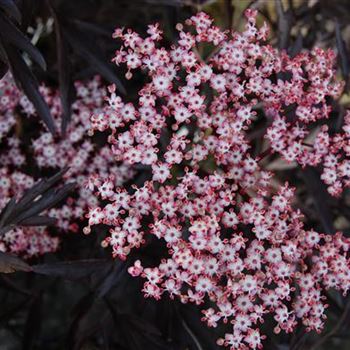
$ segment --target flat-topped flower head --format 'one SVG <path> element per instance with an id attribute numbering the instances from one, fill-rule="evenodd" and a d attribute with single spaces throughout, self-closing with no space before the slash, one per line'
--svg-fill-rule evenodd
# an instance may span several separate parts
<path id="1" fill-rule="evenodd" d="M 218 340 L 218 344 L 233 349 L 261 349 L 265 338 L 259 326 L 271 314 L 276 323 L 275 332 L 293 332 L 300 322 L 309 330 L 322 331 L 325 315 L 324 290 L 332 288 L 347 292 L 350 284 L 349 263 L 349 240 L 340 234 L 330 236 L 304 228 L 303 215 L 291 206 L 295 190 L 287 183 L 276 190 L 271 180 L 275 174 L 263 168 L 263 154 L 255 155 L 253 139 L 258 137 L 267 147 L 266 154 L 276 153 L 289 162 L 314 166 L 323 165 L 323 179 L 332 194 L 337 195 L 348 185 L 349 167 L 348 125 L 350 118 L 347 114 L 342 133 L 330 136 L 326 125 L 313 132 L 313 124 L 329 117 L 331 110 L 329 100 L 341 94 L 343 83 L 335 80 L 334 52 L 317 48 L 291 57 L 267 44 L 268 26 L 256 27 L 256 10 L 246 10 L 246 28 L 242 33 L 219 30 L 208 15 L 201 12 L 176 27 L 179 32 L 178 41 L 169 47 L 161 47 L 161 32 L 158 25 L 150 26 L 145 37 L 126 29 L 117 29 L 114 36 L 122 45 L 116 52 L 114 63 L 127 67 L 127 78 L 131 78 L 133 70 L 141 70 L 145 75 L 145 83 L 138 92 L 138 98 L 132 103 L 121 100 L 115 87 L 111 87 L 105 111 L 91 117 L 91 132 L 108 131 L 112 152 L 116 160 L 139 166 L 147 173 L 144 181 L 138 181 L 130 189 L 97 183 L 97 193 L 111 203 L 90 210 L 88 227 L 101 223 L 110 226 L 110 234 L 103 242 L 103 246 L 111 246 L 114 258 L 127 259 L 131 252 L 138 258 L 128 270 L 132 276 L 144 279 L 143 296 L 160 299 L 165 293 L 185 303 L 192 302 L 202 308 L 203 320 L 210 327 L 217 327 L 218 323 L 230 324 L 231 331 Z M 147 249 L 158 239 L 168 251 L 159 265 L 151 265 L 138 256 L 137 247 Z M 266 126 L 254 135 L 254 126 L 262 118 Z M 198 54 L 209 47 L 212 52 L 203 57 Z"/>

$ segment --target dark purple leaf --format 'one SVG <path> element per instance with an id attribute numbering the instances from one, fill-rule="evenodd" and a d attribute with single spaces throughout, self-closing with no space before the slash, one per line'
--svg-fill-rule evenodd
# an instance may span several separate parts
<path id="1" fill-rule="evenodd" d="M 41 95 L 39 91 L 39 85 L 35 77 L 26 64 L 20 53 L 15 48 L 10 45 L 6 45 L 6 50 L 9 60 L 12 73 L 18 85 L 22 88 L 24 92 L 35 107 L 39 115 L 46 125 L 51 133 L 54 134 L 55 132 L 55 127 L 53 119 L 50 113 L 49 108 Z"/>
<path id="2" fill-rule="evenodd" d="M 54 223 L 55 219 L 45 216 L 38 215 L 43 211 L 49 209 L 59 203 L 62 199 L 66 197 L 71 190 L 75 187 L 74 183 L 67 184 L 63 186 L 58 190 L 52 187 L 60 180 L 67 169 L 65 169 L 52 176 L 51 178 L 42 180 L 26 191 L 18 201 L 14 198 L 9 201 L 0 214 L 0 235 L 5 233 L 18 225 L 32 226 L 43 225 L 49 225 Z"/>
<path id="3" fill-rule="evenodd" d="M 69 42 L 73 50 L 75 51 L 93 67 L 100 74 L 107 80 L 115 84 L 121 94 L 126 95 L 126 91 L 123 85 L 119 79 L 115 74 L 111 64 L 107 63 L 105 59 L 99 52 L 93 44 L 93 42 L 88 40 L 86 35 L 78 31 L 77 27 L 71 24 L 69 26 L 67 22 L 65 23 L 67 24 L 62 27 L 65 37 Z"/>
<path id="4" fill-rule="evenodd" d="M 8 253 L 0 252 L 0 273 L 12 273 L 18 271 L 23 271 L 28 272 L 32 271 L 32 267 L 17 257 Z"/>
<path id="5" fill-rule="evenodd" d="M 23 349 L 30 350 L 35 348 L 35 344 L 38 337 L 40 333 L 41 324 L 43 319 L 42 318 L 41 312 L 43 300 L 42 299 L 42 293 L 34 297 L 31 302 L 29 308 L 23 336 Z"/>
<path id="6" fill-rule="evenodd" d="M 15 19 L 16 22 L 19 23 L 21 22 L 21 14 L 17 6 L 13 0 L 0 0 L 0 8 L 5 12 L 7 16 L 12 18 Z"/>
<path id="7" fill-rule="evenodd" d="M 333 223 L 330 206 L 329 205 L 330 196 L 326 190 L 325 186 L 314 169 L 310 167 L 306 167 L 303 172 L 303 177 L 306 184 L 307 188 L 313 199 L 314 205 L 319 215 L 318 215 L 322 225 L 325 232 L 330 234 L 335 233 L 335 229 Z"/>
<path id="8" fill-rule="evenodd" d="M 114 261 L 113 267 L 112 268 L 100 286 L 97 288 L 96 293 L 98 298 L 102 298 L 107 295 L 110 290 L 118 283 L 123 273 L 126 269 L 126 263 L 118 261 Z"/>
<path id="9" fill-rule="evenodd" d="M 5 289 L 10 290 L 12 291 L 10 292 L 16 292 L 30 297 L 34 295 L 33 294 L 30 290 L 24 288 L 17 283 L 11 279 L 4 275 L 0 275 L 0 286 Z"/>
<path id="10" fill-rule="evenodd" d="M 22 226 L 48 226 L 53 225 L 58 221 L 56 220 L 58 219 L 47 216 L 35 216 L 31 217 L 21 221 L 20 224 Z"/>
<path id="11" fill-rule="evenodd" d="M 88 260 L 80 260 L 74 261 L 60 262 L 48 263 L 39 265 L 35 265 L 32 267 L 33 271 L 38 274 L 47 275 L 53 277 L 58 277 L 71 280 L 75 280 L 90 276 L 92 274 L 100 271 L 106 268 L 110 262 L 110 261 L 99 259 L 92 259 Z"/>
<path id="12" fill-rule="evenodd" d="M 96 24 L 83 21 L 77 19 L 73 19 L 72 22 L 81 32 L 90 33 L 88 34 L 99 36 L 103 36 L 109 39 L 111 38 L 111 34 L 110 30 L 108 30 Z"/>
<path id="13" fill-rule="evenodd" d="M 68 341 L 68 348 L 74 350 L 80 348 L 80 343 L 84 337 L 81 333 L 81 325 L 93 306 L 95 298 L 93 293 L 89 293 L 80 299 L 78 303 L 75 306 L 73 312 L 73 320 L 71 324 L 69 329 L 67 343 Z"/>
<path id="14" fill-rule="evenodd" d="M 0 79 L 2 79 L 8 71 L 8 67 L 7 64 L 4 63 L 0 61 Z"/>
<path id="15" fill-rule="evenodd" d="M 182 5 L 184 1 L 182 0 L 145 0 L 145 2 L 150 4 L 157 5 L 177 6 L 181 6 Z M 202 1 L 200 2 L 204 2 L 206 1 Z M 191 3 L 190 0 L 189 3 Z"/>
<path id="16" fill-rule="evenodd" d="M 38 49 L 34 46 L 32 44 L 28 38 L 0 12 L 0 28 L 1 30 L 0 35 L 2 40 L 7 43 L 15 47 L 19 50 L 26 52 L 35 62 L 45 70 L 46 70 L 46 63 L 43 57 Z"/>
<path id="17" fill-rule="evenodd" d="M 340 26 L 338 21 L 336 21 L 335 25 L 336 41 L 338 53 L 338 57 L 340 62 L 341 69 L 343 77 L 346 82 L 346 91 L 348 88 L 348 83 L 350 70 L 349 61 L 349 54 L 345 43 L 342 37 Z"/>
<path id="18" fill-rule="evenodd" d="M 298 53 L 299 54 L 303 46 L 303 37 L 301 33 L 299 32 L 297 37 L 293 44 L 289 49 L 289 53 L 291 57 L 295 57 Z"/>
<path id="19" fill-rule="evenodd" d="M 5 223 L 12 213 L 16 205 L 16 198 L 14 197 L 10 199 L 10 200 L 2 210 L 0 216 L 0 227 L 4 226 Z"/>
<path id="20" fill-rule="evenodd" d="M 60 20 L 55 10 L 50 1 L 48 1 L 51 13 L 54 19 L 55 32 L 56 36 L 56 45 L 58 65 L 59 86 L 61 103 L 62 105 L 62 122 L 61 129 L 63 136 L 65 133 L 68 125 L 71 119 L 71 107 L 73 99 L 74 93 L 74 87 L 71 78 L 71 68 L 69 56 L 69 49 L 66 41 L 63 37 L 63 33 Z"/>
<path id="21" fill-rule="evenodd" d="M 24 32 L 32 22 L 36 15 L 40 5 L 42 5 L 43 1 L 33 0 L 15 0 L 18 1 L 18 9 L 19 7 L 21 13 L 26 15 L 22 16 L 21 27 L 21 28 Z"/>
<path id="22" fill-rule="evenodd" d="M 111 301 L 106 298 L 103 298 L 111 314 L 116 327 L 120 327 L 126 341 L 132 349 L 139 349 L 139 344 L 144 343 L 144 340 L 147 339 L 154 349 L 162 349 L 166 350 L 168 347 L 164 340 L 160 331 L 157 327 L 152 324 L 147 320 L 140 317 L 136 315 L 125 313 L 118 312 L 115 306 Z M 130 342 L 131 338 L 135 340 L 138 338 L 138 341 L 134 342 Z"/>
<path id="23" fill-rule="evenodd" d="M 75 186 L 75 184 L 67 184 L 58 190 L 54 189 L 48 190 L 45 195 L 40 198 L 36 200 L 32 203 L 30 208 L 27 209 L 13 219 L 12 224 L 16 225 L 20 225 L 24 221 L 34 216 L 34 217 L 43 211 L 51 208 L 58 204 L 61 200 L 65 198 L 68 194 Z"/>
<path id="24" fill-rule="evenodd" d="M 3 327 L 8 321 L 10 319 L 20 312 L 23 312 L 23 310 L 27 304 L 28 303 L 28 299 L 25 299 L 17 303 L 13 306 L 11 306 L 8 308 L 6 308 L 6 311 L 3 311 L 4 307 L 3 306 L 0 315 L 0 326 Z"/>
<path id="25" fill-rule="evenodd" d="M 5 64 L 6 64 L 7 67 L 8 65 L 8 58 L 4 47 L 1 42 L 1 39 L 0 41 L 0 60 Z"/>
<path id="26" fill-rule="evenodd" d="M 287 49 L 289 41 L 291 28 L 292 24 L 292 14 L 289 10 L 285 12 L 281 0 L 275 0 L 277 15 L 278 13 L 278 33 L 277 31 L 278 39 L 278 47 L 281 49 Z"/>
<path id="27" fill-rule="evenodd" d="M 61 180 L 63 176 L 68 170 L 68 168 L 64 168 L 58 172 L 54 175 L 47 179 L 43 179 L 41 180 L 26 191 L 24 193 L 21 199 L 18 204 L 21 208 L 24 208 L 32 204 L 30 203 L 40 195 L 43 195 L 46 191 L 52 187 Z"/>
<path id="28" fill-rule="evenodd" d="M 188 334 L 194 345 L 195 345 L 196 349 L 200 350 L 204 350 L 204 349 L 201 344 L 199 340 L 195 334 L 192 330 L 190 326 L 191 325 L 188 325 L 186 321 L 182 318 L 181 321 L 183 327 Z"/>

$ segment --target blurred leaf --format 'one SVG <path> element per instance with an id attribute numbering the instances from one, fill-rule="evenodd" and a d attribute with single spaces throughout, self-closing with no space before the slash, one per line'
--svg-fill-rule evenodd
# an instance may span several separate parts
<path id="1" fill-rule="evenodd" d="M 111 262 L 107 260 L 99 259 L 92 259 L 88 260 L 83 260 L 62 262 L 46 263 L 47 264 L 36 265 L 32 266 L 33 272 L 54 277 L 58 277 L 71 280 L 75 280 L 83 278 L 88 276 L 94 273 L 102 270 L 106 268 Z"/>
<path id="2" fill-rule="evenodd" d="M 293 44 L 289 49 L 289 53 L 291 57 L 295 57 L 296 55 L 300 53 L 303 47 L 303 37 L 301 33 L 302 32 L 299 32 L 296 39 Z"/>
<path id="3" fill-rule="evenodd" d="M 48 226 L 53 225 L 58 221 L 56 220 L 58 219 L 47 216 L 34 216 L 27 219 L 22 220 L 20 224 L 22 225 L 20 226 Z"/>
<path id="4" fill-rule="evenodd" d="M 6 63 L 0 61 L 0 78 L 1 80 L 8 71 L 8 67 Z"/>
<path id="5" fill-rule="evenodd" d="M 50 132 L 53 134 L 55 133 L 55 127 L 53 119 L 51 115 L 50 110 L 39 91 L 39 85 L 35 77 L 31 71 L 26 64 L 23 58 L 19 52 L 14 48 L 10 45 L 6 45 L 6 50 L 9 60 L 10 67 L 17 84 L 21 87 L 28 98 L 33 104 L 37 110 L 38 114 L 47 126 Z"/>
<path id="6" fill-rule="evenodd" d="M 98 25 L 84 21 L 79 20 L 77 19 L 73 19 L 72 22 L 81 32 L 85 32 L 90 34 L 92 35 L 96 35 L 103 36 L 109 39 L 111 39 L 111 31 L 104 28 Z"/>
<path id="7" fill-rule="evenodd" d="M 325 186 L 314 169 L 310 167 L 306 167 L 303 171 L 303 177 L 306 184 L 308 190 L 313 199 L 314 204 L 325 233 L 331 234 L 335 233 L 335 229 L 333 223 L 329 201 L 330 196 L 326 190 Z"/>
<path id="8" fill-rule="evenodd" d="M 20 30 L 10 22 L 8 20 L 0 11 L 0 34 L 2 41 L 3 41 L 20 50 L 27 53 L 42 69 L 46 70 L 46 63 L 43 57 L 40 52 Z"/>
<path id="9" fill-rule="evenodd" d="M 16 205 L 16 198 L 14 197 L 10 199 L 10 200 L 2 210 L 0 214 L 0 227 L 4 226 L 5 223 L 9 217 L 12 213 Z"/>
<path id="10" fill-rule="evenodd" d="M 42 306 L 42 293 L 34 297 L 30 304 L 24 331 L 23 340 L 23 349 L 30 350 L 35 348 L 36 339 L 40 333 L 41 324 L 43 319 L 42 318 L 41 310 Z"/>
<path id="11" fill-rule="evenodd" d="M 118 261 L 113 263 L 113 265 L 110 271 L 105 278 L 101 284 L 96 290 L 96 294 L 98 298 L 103 298 L 116 284 L 120 279 L 123 274 L 126 270 L 126 266 L 127 266 L 125 262 Z"/>
<path id="12" fill-rule="evenodd" d="M 168 346 L 162 337 L 162 334 L 158 328 L 152 324 L 147 320 L 142 318 L 137 315 L 126 313 L 118 312 L 115 305 L 111 301 L 106 298 L 103 298 L 112 316 L 114 322 L 117 327 L 121 328 L 123 334 L 126 341 L 131 349 L 138 349 L 141 347 L 139 345 L 144 343 L 144 340 L 148 340 L 148 344 L 152 345 L 152 349 L 162 349 L 166 350 L 169 348 Z M 131 338 L 134 341 L 130 341 Z"/>
<path id="13" fill-rule="evenodd" d="M 95 298 L 93 293 L 89 293 L 81 298 L 74 308 L 73 313 L 73 320 L 69 328 L 67 343 L 68 341 L 68 348 L 74 350 L 80 348 L 81 343 L 84 338 L 81 334 L 81 325 L 85 318 L 88 314 L 93 306 Z"/>
<path id="14" fill-rule="evenodd" d="M 126 95 L 126 91 L 123 85 L 119 79 L 115 74 L 111 64 L 106 62 L 105 58 L 100 53 L 98 49 L 93 45 L 93 41 L 84 32 L 80 32 L 76 25 L 74 25 L 71 21 L 67 22 L 62 27 L 66 40 L 68 40 L 73 50 L 89 63 L 93 68 L 107 80 L 115 84 L 121 94 Z"/>
<path id="15" fill-rule="evenodd" d="M 182 0 L 145 0 L 145 2 L 150 4 L 159 5 L 176 6 L 180 6 L 184 4 L 185 2 L 186 1 L 186 3 L 191 4 L 191 1 Z M 206 2 L 202 0 L 201 2 L 203 3 Z M 195 0 L 193 2 L 193 6 L 195 1 Z"/>
<path id="16" fill-rule="evenodd" d="M 13 292 L 15 292 L 31 297 L 29 296 L 33 296 L 33 293 L 29 290 L 24 288 L 14 281 L 6 276 L 2 275 L 0 275 L 0 286 L 5 289 L 10 290 L 11 290 L 11 294 Z"/>
<path id="17" fill-rule="evenodd" d="M 216 332 L 213 330 L 205 329 L 201 320 L 201 316 L 200 312 L 196 306 L 187 304 L 187 305 L 182 304 L 178 301 L 175 301 L 174 310 L 175 311 L 174 315 L 176 318 L 175 326 L 177 326 L 179 331 L 178 337 L 182 344 L 189 346 L 191 343 L 191 349 L 196 350 L 209 348 L 213 350 L 218 350 L 222 348 L 216 344 L 216 340 L 220 333 Z"/>
<path id="18" fill-rule="evenodd" d="M 25 31 L 36 16 L 37 14 L 37 10 L 40 10 L 40 6 L 42 9 L 43 3 L 45 1 L 29 0 L 19 0 L 21 1 L 15 0 L 18 1 L 18 6 L 22 14 L 25 14 L 25 16 L 22 16 L 21 27 L 22 30 Z"/>
<path id="19" fill-rule="evenodd" d="M 8 59 L 5 49 L 1 43 L 1 39 L 0 42 L 0 59 L 7 67 Z"/>
<path id="20" fill-rule="evenodd" d="M 278 16 L 278 29 L 277 33 L 278 39 L 278 47 L 281 49 L 287 49 L 289 41 L 291 28 L 292 24 L 292 14 L 290 10 L 289 10 L 285 12 L 283 8 L 283 6 L 281 0 L 275 0 L 275 3 Z"/>
<path id="21" fill-rule="evenodd" d="M 18 271 L 23 271 L 27 272 L 32 271 L 32 267 L 17 257 L 8 253 L 0 252 L 0 273 L 12 273 Z"/>
<path id="22" fill-rule="evenodd" d="M 188 334 L 192 341 L 195 345 L 198 350 L 204 350 L 199 340 L 191 329 L 190 327 L 185 320 L 181 317 L 181 321 L 182 325 Z"/>
<path id="23" fill-rule="evenodd" d="M 349 56 L 347 48 L 345 43 L 342 37 L 340 26 L 338 21 L 336 21 L 335 25 L 336 41 L 338 52 L 338 56 L 340 63 L 342 74 L 344 79 L 346 83 L 345 90 L 347 91 L 349 87 L 348 85 L 349 81 L 349 74 L 350 70 L 349 63 Z"/>
<path id="24" fill-rule="evenodd" d="M 62 107 L 62 122 L 61 129 L 63 136 L 65 133 L 68 125 L 71 119 L 71 106 L 73 101 L 74 91 L 74 87 L 71 78 L 71 68 L 69 56 L 69 49 L 66 41 L 63 37 L 63 32 L 59 18 L 55 10 L 50 1 L 48 1 L 51 13 L 54 19 L 55 32 L 56 36 L 56 47 L 58 64 L 59 86 L 60 96 Z"/>
<path id="25" fill-rule="evenodd" d="M 17 24 L 21 22 L 21 14 L 17 6 L 13 0 L 0 0 L 0 7 L 6 14 L 8 16 L 16 20 Z"/>
<path id="26" fill-rule="evenodd" d="M 6 311 L 3 311 L 4 307 L 4 305 L 2 305 L 0 316 L 0 325 L 2 329 L 8 322 L 8 321 L 18 313 L 23 312 L 23 310 L 27 304 L 28 303 L 28 299 L 25 299 L 17 303 L 14 306 L 10 305 L 12 306 L 6 308 Z"/>

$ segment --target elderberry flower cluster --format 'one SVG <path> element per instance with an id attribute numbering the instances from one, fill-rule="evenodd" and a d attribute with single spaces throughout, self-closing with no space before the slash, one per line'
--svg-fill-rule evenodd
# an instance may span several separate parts
<path id="1" fill-rule="evenodd" d="M 57 226 L 60 232 L 78 232 L 84 213 L 89 207 L 98 205 L 98 201 L 88 187 L 88 178 L 94 174 L 101 178 L 107 178 L 110 170 L 114 173 L 113 184 L 120 185 L 133 174 L 129 166 L 115 164 L 111 150 L 103 141 L 99 143 L 88 136 L 89 120 L 91 113 L 99 113 L 102 109 L 106 93 L 98 76 L 86 83 L 75 82 L 76 98 L 72 105 L 72 120 L 68 127 L 65 137 L 57 137 L 48 132 L 43 125 L 38 125 L 38 132 L 32 136 L 30 148 L 24 147 L 22 143 L 27 142 L 25 132 L 19 130 L 21 123 L 16 123 L 23 114 L 33 123 L 37 122 L 33 105 L 16 87 L 11 76 L 6 76 L 0 83 L 0 111 L 2 115 L 0 126 L 0 141 L 2 149 L 0 156 L 1 168 L 0 191 L 1 195 L 0 204 L 0 210 L 14 196 L 19 196 L 34 184 L 35 180 L 31 173 L 32 167 L 38 167 L 43 173 L 70 167 L 65 176 L 65 182 L 78 182 L 77 190 L 61 207 L 48 210 L 47 215 L 57 218 Z M 4 251 L 10 251 L 27 257 L 57 250 L 59 239 L 50 235 L 49 229 L 41 227 L 30 228 L 26 227 L 19 227 L 7 233 L 1 238 L 0 249 Z M 60 124 L 62 112 L 59 94 L 55 89 L 42 86 L 40 90 L 56 123 Z"/>
<path id="2" fill-rule="evenodd" d="M 347 292 L 350 286 L 349 253 L 350 241 L 340 233 L 332 236 L 305 229 L 301 212 L 291 207 L 294 191 L 287 183 L 274 193 L 271 184 L 272 172 L 265 170 L 261 164 L 262 155 L 252 153 L 253 125 L 260 120 L 265 126 L 259 134 L 262 142 L 267 142 L 267 154 L 276 153 L 289 162 L 314 166 L 323 165 L 323 179 L 332 194 L 337 195 L 349 184 L 349 148 L 350 114 L 345 119 L 345 125 L 339 134 L 331 136 L 326 126 L 316 129 L 314 123 L 327 118 L 332 110 L 327 102 L 341 94 L 343 83 L 335 81 L 334 52 L 317 49 L 291 57 L 265 43 L 268 33 L 268 26 L 256 27 L 256 10 L 246 10 L 246 28 L 242 33 L 219 30 L 208 15 L 201 12 L 177 27 L 180 40 L 169 49 L 158 45 L 163 36 L 158 24 L 149 26 L 145 38 L 129 29 L 117 29 L 113 36 L 124 43 L 116 52 L 114 63 L 127 66 L 126 78 L 131 79 L 136 68 L 147 73 L 146 83 L 138 92 L 138 102 L 124 102 L 118 95 L 115 87 L 111 86 L 104 111 L 91 116 L 91 133 L 109 131 L 109 142 L 115 159 L 130 164 L 141 164 L 151 171 L 150 179 L 130 190 L 114 184 L 111 178 L 104 180 L 94 176 L 90 184 L 107 204 L 91 208 L 87 216 L 90 221 L 84 232 L 89 233 L 92 225 L 105 224 L 111 228 L 102 245 L 112 247 L 114 257 L 125 259 L 132 253 L 135 261 L 128 273 L 144 279 L 143 290 L 144 296 L 159 299 L 166 293 L 172 298 L 201 305 L 204 320 L 210 328 L 225 322 L 231 329 L 216 342 L 233 350 L 262 348 L 261 324 L 269 314 L 276 323 L 275 332 L 292 332 L 300 321 L 307 330 L 320 332 L 324 325 L 326 305 L 324 291 L 331 288 Z M 137 258 L 137 248 L 151 246 L 155 239 L 163 242 L 166 251 L 159 265 L 150 265 Z M 263 106 L 264 116 L 258 109 Z"/>

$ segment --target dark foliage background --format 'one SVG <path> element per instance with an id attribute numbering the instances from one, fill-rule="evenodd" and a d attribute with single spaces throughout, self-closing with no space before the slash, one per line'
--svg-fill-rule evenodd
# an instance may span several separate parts
<path id="1" fill-rule="evenodd" d="M 262 19 L 267 20 L 272 28 L 271 43 L 287 50 L 292 56 L 304 48 L 317 46 L 337 48 L 340 73 L 347 82 L 350 72 L 347 48 L 350 40 L 350 5 L 347 0 L 269 1 L 220 0 L 216 1 L 172 0 L 17 0 L 0 0 L 0 73 L 2 77 L 9 68 L 17 82 L 35 106 L 40 117 L 56 137 L 64 137 L 64 131 L 70 120 L 70 106 L 74 95 L 73 80 L 87 79 L 98 73 L 108 82 L 114 82 L 122 93 L 132 100 L 137 81 L 127 82 L 124 77 L 125 72 L 118 70 L 109 63 L 116 45 L 110 35 L 116 26 L 128 26 L 142 32 L 148 23 L 160 22 L 169 43 L 175 40 L 174 25 L 199 9 L 208 11 L 222 28 L 241 28 L 243 10 L 250 6 L 258 9 Z M 0 308 L 0 350 L 31 349 L 58 350 L 63 349 L 116 349 L 139 350 L 143 349 L 196 350 L 215 349 L 216 330 L 210 330 L 201 323 L 199 313 L 194 306 L 181 304 L 164 298 L 160 303 L 144 299 L 139 291 L 141 282 L 128 276 L 126 263 L 111 260 L 109 251 L 100 248 L 104 227 L 88 236 L 79 235 L 67 235 L 57 253 L 24 262 L 15 257 L 4 254 L 0 255 Z M 298 186 L 299 205 L 308 216 L 310 224 L 327 233 L 333 233 L 340 228 L 349 235 L 350 211 L 346 194 L 340 199 L 330 198 L 320 181 L 316 170 L 284 169 L 281 175 L 292 179 Z M 268 338 L 266 349 L 286 350 L 307 349 L 349 349 L 350 304 L 347 298 L 333 293 L 330 297 L 329 317 L 325 331 L 322 335 L 306 334 L 300 329 L 296 334 Z M 53 220 L 39 214 L 44 210 L 60 202 L 68 192 L 74 190 L 73 185 L 61 186 L 59 190 L 55 189 L 63 173 L 59 173 L 48 180 L 44 180 L 21 198 L 10 202 L 0 215 L 0 234 L 18 224 L 53 224 Z M 60 131 L 55 129 L 48 109 L 38 91 L 38 80 L 60 88 L 65 123 Z M 335 131 L 350 98 L 346 93 L 335 107 L 332 119 Z M 155 245 L 152 250 L 141 251 L 144 260 L 154 261 L 160 253 Z M 30 42 L 38 33 L 38 17 L 49 29 L 38 36 L 34 46 Z M 40 203 L 32 201 L 40 194 Z M 28 57 L 33 64 L 28 65 Z"/>

